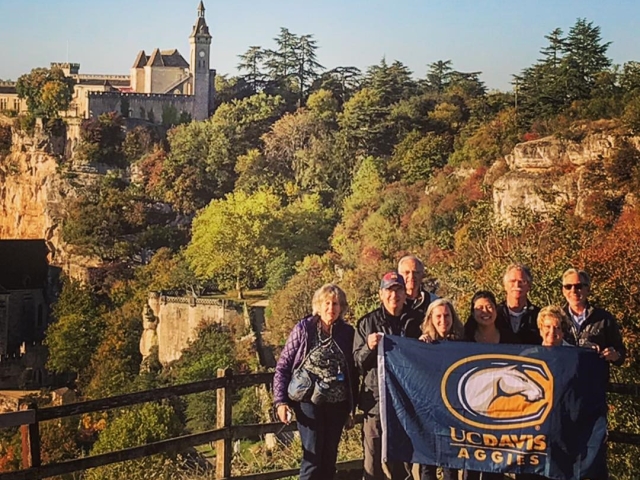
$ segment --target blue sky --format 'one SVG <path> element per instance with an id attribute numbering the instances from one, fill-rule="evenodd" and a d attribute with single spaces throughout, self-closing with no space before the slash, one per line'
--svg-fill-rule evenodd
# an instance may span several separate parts
<path id="1" fill-rule="evenodd" d="M 205 0 L 206 18 L 213 36 L 211 66 L 224 74 L 236 74 L 237 55 L 246 51 L 250 45 L 273 46 L 273 38 L 283 26 L 298 34 L 313 33 L 319 45 L 318 60 L 327 68 L 353 65 L 362 69 L 379 62 L 382 57 L 403 62 L 420 78 L 425 74 L 429 63 L 439 60 L 452 60 L 455 68 L 462 71 L 483 71 L 482 78 L 489 88 L 510 89 L 511 75 L 532 64 L 539 56 L 539 50 L 545 43 L 544 36 L 558 26 L 567 32 L 580 16 L 601 27 L 603 40 L 612 42 L 608 55 L 617 63 L 640 59 L 640 1 L 634 0 L 534 0 L 226 0 Z M 0 79 L 14 79 L 36 66 L 48 66 L 53 60 L 79 62 L 83 73 L 128 73 L 138 51 L 176 48 L 188 59 L 188 37 L 196 16 L 197 0 L 0 0 Z"/>

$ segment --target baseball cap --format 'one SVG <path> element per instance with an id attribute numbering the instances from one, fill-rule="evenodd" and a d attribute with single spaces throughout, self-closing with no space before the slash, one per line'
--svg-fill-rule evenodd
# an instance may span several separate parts
<path id="1" fill-rule="evenodd" d="M 380 289 L 388 289 L 395 285 L 400 285 L 405 288 L 405 282 L 403 277 L 396 271 L 391 271 L 384 274 L 380 283 Z"/>

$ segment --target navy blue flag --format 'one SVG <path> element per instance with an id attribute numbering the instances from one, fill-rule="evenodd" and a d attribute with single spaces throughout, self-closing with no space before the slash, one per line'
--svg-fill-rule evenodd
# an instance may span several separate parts
<path id="1" fill-rule="evenodd" d="M 608 379 L 608 367 L 594 350 L 574 347 L 543 347 L 523 345 L 499 345 L 459 342 L 425 343 L 403 337 L 385 336 L 378 349 L 378 364 L 381 420 L 383 431 L 383 459 L 488 472 L 531 473 L 558 480 L 569 480 L 602 476 L 606 469 L 605 448 L 607 404 L 605 392 Z"/>

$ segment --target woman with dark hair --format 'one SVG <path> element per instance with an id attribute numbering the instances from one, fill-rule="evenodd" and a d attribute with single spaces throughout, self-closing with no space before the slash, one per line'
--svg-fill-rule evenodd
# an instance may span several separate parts
<path id="1" fill-rule="evenodd" d="M 497 310 L 497 303 L 494 294 L 489 291 L 478 291 L 473 296 L 471 300 L 471 305 L 470 314 L 464 326 L 464 332 L 465 340 L 470 342 L 498 344 L 499 343 L 517 343 L 517 339 L 511 330 L 505 329 L 500 329 L 496 326 Z M 465 480 L 503 480 L 505 476 L 501 473 L 493 473 L 474 471 L 465 471 Z"/>
<path id="2" fill-rule="evenodd" d="M 292 419 L 292 409 L 295 414 L 303 452 L 299 478 L 305 480 L 332 480 L 336 470 L 337 451 L 342 432 L 347 423 L 352 424 L 352 414 L 355 407 L 354 401 L 358 378 L 355 369 L 352 351 L 354 328 L 345 322 L 343 316 L 348 308 L 345 292 L 334 284 L 326 284 L 315 292 L 312 302 L 313 314 L 304 318 L 293 328 L 278 360 L 274 377 L 273 389 L 275 406 L 279 420 L 287 425 Z"/>
<path id="3" fill-rule="evenodd" d="M 422 326 L 422 335 L 419 340 L 429 343 L 439 343 L 445 341 L 454 341 L 463 339 L 463 327 L 451 301 L 447 299 L 437 299 L 428 306 Z M 419 465 L 420 480 L 437 480 L 437 467 L 433 465 Z M 442 480 L 458 480 L 458 470 L 449 468 L 442 467 Z"/>
<path id="4" fill-rule="evenodd" d="M 508 329 L 500 329 L 496 326 L 497 310 L 497 303 L 494 294 L 489 291 L 478 291 L 473 296 L 471 300 L 471 305 L 470 314 L 464 326 L 464 337 L 465 341 L 481 343 L 517 343 L 517 340 L 512 332 L 510 333 Z"/>

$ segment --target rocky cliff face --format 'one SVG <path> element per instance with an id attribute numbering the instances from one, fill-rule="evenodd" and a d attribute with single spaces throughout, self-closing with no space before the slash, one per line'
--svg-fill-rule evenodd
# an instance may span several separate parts
<path id="1" fill-rule="evenodd" d="M 496 217 L 509 223 L 514 221 L 520 211 L 525 210 L 544 215 L 558 208 L 575 208 L 575 213 L 581 216 L 585 215 L 589 201 L 594 192 L 593 180 L 612 157 L 623 140 L 620 136 L 610 133 L 601 132 L 586 135 L 581 141 L 575 141 L 551 137 L 518 144 L 510 154 L 494 164 L 487 174 L 486 181 L 493 186 L 493 204 Z M 640 138 L 635 137 L 623 139 L 637 148 L 640 144 Z"/>
<path id="2" fill-rule="evenodd" d="M 84 278 L 88 267 L 97 265 L 96 260 L 78 256 L 62 241 L 60 230 L 63 213 L 63 201 L 65 197 L 75 195 L 75 188 L 70 179 L 77 185 L 92 181 L 83 174 L 75 174 L 66 178 L 59 172 L 58 163 L 65 146 L 64 138 L 52 139 L 37 127 L 33 135 L 14 132 L 12 136 L 12 149 L 9 155 L 0 159 L 0 239 L 44 239 L 49 249 L 49 264 L 63 268 L 64 272 L 75 278 Z"/>

